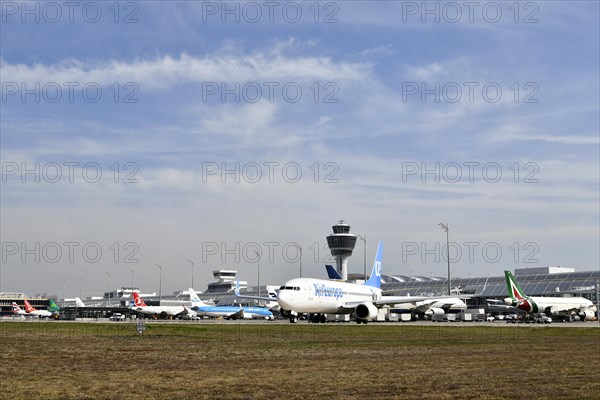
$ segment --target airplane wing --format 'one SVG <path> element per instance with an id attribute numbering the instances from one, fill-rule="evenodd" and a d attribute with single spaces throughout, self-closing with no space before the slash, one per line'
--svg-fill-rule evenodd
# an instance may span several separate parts
<path id="1" fill-rule="evenodd" d="M 462 299 L 467 298 L 471 298 L 471 295 L 459 295 L 457 296 L 382 296 L 381 299 L 373 302 L 376 306 L 380 306 L 385 305 L 394 304 L 413 303 L 427 301 L 433 302 L 442 301 L 448 299 L 454 299 L 458 298 Z"/>
<path id="2" fill-rule="evenodd" d="M 418 302 L 425 302 L 428 304 L 421 304 L 418 306 L 425 305 L 428 309 L 430 303 L 438 302 L 447 299 L 463 298 L 463 296 L 434 296 L 436 297 L 428 296 L 382 296 L 380 300 L 372 301 L 375 306 L 380 307 L 385 305 L 404 304 L 414 304 L 416 307 Z M 365 301 L 354 301 L 352 302 L 347 302 L 341 305 L 340 310 L 348 311 L 352 311 L 359 305 L 365 303 Z M 448 302 L 449 306 L 455 303 Z"/>
<path id="3" fill-rule="evenodd" d="M 243 319 L 244 317 L 244 313 L 243 308 L 239 308 L 241 309 L 235 313 L 230 314 L 228 317 L 228 318 L 235 319 Z"/>
<path id="4" fill-rule="evenodd" d="M 430 309 L 433 303 L 440 303 L 440 301 L 438 300 L 432 300 L 434 301 L 429 301 L 425 304 L 420 305 L 414 308 L 418 312 L 425 312 Z M 457 303 L 453 302 L 445 302 L 447 303 L 442 302 L 437 308 L 441 308 L 442 309 L 447 313 L 449 309 Z"/>
<path id="5" fill-rule="evenodd" d="M 197 317 L 198 315 L 195 311 L 189 308 L 184 305 L 182 305 L 183 310 L 176 314 L 176 316 L 181 317 L 186 317 L 190 318 Z"/>
<path id="6" fill-rule="evenodd" d="M 270 297 L 250 296 L 242 295 L 240 294 L 239 289 L 239 281 L 240 280 L 236 281 L 236 287 L 234 292 L 236 297 L 240 298 L 253 299 L 259 300 L 272 301 L 270 302 L 277 300 Z"/>

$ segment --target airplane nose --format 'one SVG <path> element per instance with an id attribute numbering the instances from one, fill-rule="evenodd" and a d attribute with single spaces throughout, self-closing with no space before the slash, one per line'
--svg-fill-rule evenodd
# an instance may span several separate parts
<path id="1" fill-rule="evenodd" d="M 287 309 L 291 309 L 291 297 L 289 292 L 284 290 L 280 290 L 277 294 L 277 300 L 281 308 Z"/>
<path id="2" fill-rule="evenodd" d="M 504 303 L 507 305 L 512 305 L 513 303 L 512 298 L 506 297 L 508 298 L 504 298 Z"/>

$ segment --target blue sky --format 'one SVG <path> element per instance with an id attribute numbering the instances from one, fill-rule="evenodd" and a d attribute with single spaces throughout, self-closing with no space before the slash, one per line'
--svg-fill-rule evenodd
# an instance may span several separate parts
<path id="1" fill-rule="evenodd" d="M 163 264 L 163 293 L 190 286 L 190 258 L 195 262 L 195 287 L 202 290 L 211 279 L 210 270 L 223 267 L 238 269 L 240 278 L 256 284 L 255 242 L 261 252 L 262 283 L 277 284 L 298 275 L 299 261 L 291 242 L 303 246 L 303 275 L 322 278 L 325 237 L 338 219 L 347 219 L 355 233 L 368 234 L 368 261 L 373 258 L 377 240 L 385 241 L 384 270 L 398 274 L 445 275 L 444 232 L 436 225 L 443 220 L 451 226 L 453 272 L 457 276 L 500 275 L 505 268 L 564 265 L 588 271 L 599 267 L 599 7 L 597 2 L 510 2 L 479 2 L 472 11 L 462 3 L 427 2 L 428 14 L 420 2 L 305 2 L 274 5 L 272 22 L 263 2 L 120 2 L 118 16 L 112 2 L 77 3 L 70 23 L 67 10 L 29 1 L 29 15 L 21 2 L 3 2 L 0 32 L 2 199 L 2 290 L 55 294 L 78 295 L 82 276 L 84 295 L 98 294 L 107 287 L 107 271 L 114 286 L 131 284 L 131 266 L 135 269 L 134 284 L 146 292 L 158 290 L 158 263 Z M 362 271 L 362 246 L 359 242 L 349 270 Z M 233 170 L 238 163 L 239 175 L 220 175 L 223 166 Z M 83 248 L 102 251 L 102 256 L 82 255 Z"/>

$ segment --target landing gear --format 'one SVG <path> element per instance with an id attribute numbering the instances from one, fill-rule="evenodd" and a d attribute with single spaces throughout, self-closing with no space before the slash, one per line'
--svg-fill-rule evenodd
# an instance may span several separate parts
<path id="1" fill-rule="evenodd" d="M 295 315 L 291 315 L 290 318 L 290 323 L 297 323 L 298 321 L 298 317 Z"/>
<path id="2" fill-rule="evenodd" d="M 357 324 L 362 324 L 360 323 L 367 324 L 368 321 L 367 320 L 357 319 L 355 320 Z"/>
<path id="3" fill-rule="evenodd" d="M 327 318 L 325 314 L 312 314 L 310 317 L 310 322 L 315 323 L 325 323 L 327 322 Z"/>

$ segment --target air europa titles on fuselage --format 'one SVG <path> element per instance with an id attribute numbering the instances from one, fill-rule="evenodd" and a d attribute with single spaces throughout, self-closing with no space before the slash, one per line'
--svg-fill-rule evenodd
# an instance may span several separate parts
<path id="1" fill-rule="evenodd" d="M 343 297 L 343 293 L 342 289 L 333 287 L 325 286 L 327 285 L 317 283 L 313 283 L 314 288 L 315 292 L 315 296 L 322 297 L 333 297 L 337 299 Z"/>

